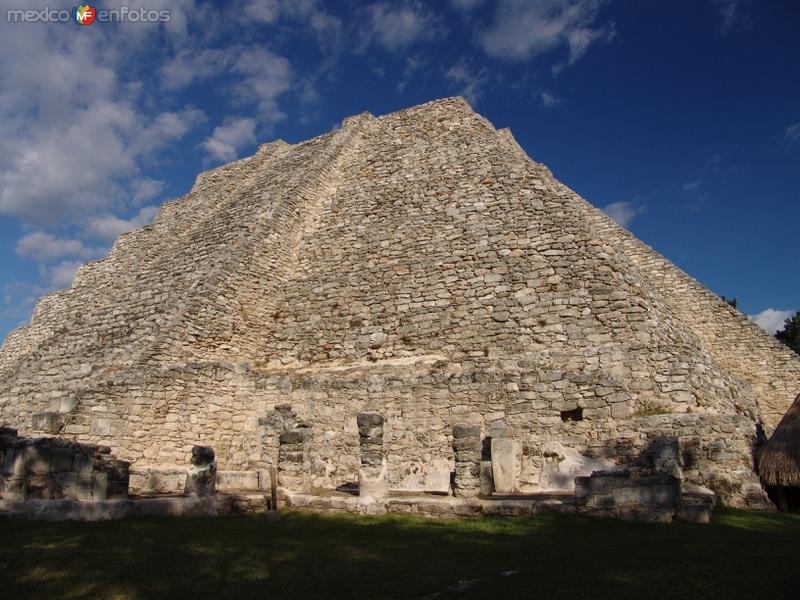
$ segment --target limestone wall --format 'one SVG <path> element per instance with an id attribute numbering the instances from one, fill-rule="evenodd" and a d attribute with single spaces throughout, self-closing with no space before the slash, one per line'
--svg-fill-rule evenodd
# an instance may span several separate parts
<path id="1" fill-rule="evenodd" d="M 222 470 L 260 470 L 276 461 L 279 434 L 291 419 L 306 421 L 314 429 L 311 458 L 315 486 L 332 487 L 353 482 L 358 470 L 356 413 L 373 410 L 385 416 L 390 484 L 397 489 L 424 488 L 453 467 L 451 428 L 457 422 L 478 423 L 486 435 L 509 434 L 521 443 L 520 489 L 537 489 L 544 443 L 557 441 L 580 452 L 621 463 L 632 460 L 658 427 L 669 426 L 698 451 L 693 481 L 727 488 L 730 502 L 746 503 L 753 479 L 751 450 L 758 420 L 771 426 L 796 394 L 800 361 L 668 262 L 629 235 L 527 158 L 508 131 L 497 131 L 460 99 L 447 99 L 376 118 L 366 114 L 348 119 L 335 131 L 293 146 L 278 142 L 262 146 L 254 156 L 201 175 L 190 193 L 165 205 L 152 225 L 120 237 L 108 258 L 82 267 L 72 288 L 42 298 L 27 328 L 11 333 L 0 352 L 0 422 L 31 432 L 37 423 L 53 423 L 53 433 L 109 445 L 138 467 L 182 465 L 193 444 L 214 446 Z M 290 403 L 293 417 L 277 409 Z"/>
<path id="2" fill-rule="evenodd" d="M 110 448 L 77 443 L 73 441 L 53 438 L 30 438 L 18 437 L 16 430 L 0 427 L 0 500 L 72 500 L 95 501 L 128 497 L 128 463 L 115 459 L 110 453 Z"/>
<path id="3" fill-rule="evenodd" d="M 603 213 L 587 205 L 588 218 L 601 237 L 621 255 L 637 267 L 655 291 L 668 302 L 675 315 L 690 326 L 705 348 L 719 365 L 744 381 L 754 392 L 762 419 L 769 434 L 775 428 L 800 388 L 800 357 L 772 336 L 767 334 L 745 316 L 628 232 L 618 226 Z"/>

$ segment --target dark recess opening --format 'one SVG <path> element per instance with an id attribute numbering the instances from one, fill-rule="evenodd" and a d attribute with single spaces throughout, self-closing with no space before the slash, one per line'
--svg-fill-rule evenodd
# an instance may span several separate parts
<path id="1" fill-rule="evenodd" d="M 573 410 L 563 411 L 560 412 L 561 420 L 565 422 L 570 421 L 582 421 L 583 417 L 583 408 L 579 407 Z"/>

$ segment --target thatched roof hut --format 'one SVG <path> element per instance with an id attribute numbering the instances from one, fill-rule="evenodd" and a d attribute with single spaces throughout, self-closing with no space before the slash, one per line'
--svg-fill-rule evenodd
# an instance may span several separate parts
<path id="1" fill-rule="evenodd" d="M 758 461 L 758 468 L 760 477 L 765 484 L 771 486 L 800 487 L 800 394 L 781 420 L 772 436 L 760 454 Z"/>

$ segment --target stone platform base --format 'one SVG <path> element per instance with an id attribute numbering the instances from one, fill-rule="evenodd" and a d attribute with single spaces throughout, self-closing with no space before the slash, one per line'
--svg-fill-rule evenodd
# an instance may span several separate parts
<path id="1" fill-rule="evenodd" d="M 213 516 L 217 514 L 215 497 L 202 498 L 192 497 L 155 497 L 153 498 L 138 498 L 98 501 L 52 500 L 0 500 L 0 517 L 6 517 L 48 521 L 106 521 L 131 517 L 154 516 Z"/>
<path id="2" fill-rule="evenodd" d="M 588 507 L 571 494 L 535 494 L 520 496 L 495 496 L 484 498 L 458 498 L 450 496 L 429 494 L 425 495 L 403 494 L 391 495 L 384 500 L 365 503 L 356 495 L 333 491 L 309 494 L 280 490 L 279 508 L 304 511 L 360 514 L 367 515 L 400 514 L 445 518 L 496 516 L 528 516 L 546 512 L 552 512 L 634 520 L 668 522 L 676 520 L 704 523 L 709 521 L 714 505 L 709 497 L 696 493 L 684 494 L 677 508 L 659 510 L 627 507 Z M 0 517 L 50 521 L 102 521 L 144 516 L 197 517 L 244 514 L 265 514 L 271 509 L 269 498 L 264 492 L 240 491 L 202 498 L 179 496 L 136 497 L 127 499 L 86 502 L 70 500 L 0 500 Z"/>
<path id="3" fill-rule="evenodd" d="M 473 498 L 462 498 L 432 495 L 395 495 L 381 501 L 364 503 L 356 496 L 335 493 L 307 494 L 286 492 L 282 495 L 284 507 L 319 512 L 344 512 L 369 515 L 392 514 L 405 514 L 435 517 L 527 516 L 547 512 L 553 512 L 630 520 L 668 522 L 678 520 L 708 524 L 715 504 L 714 499 L 702 493 L 683 494 L 675 507 L 588 506 L 573 494 L 538 494 Z"/>
<path id="4" fill-rule="evenodd" d="M 405 494 L 391 495 L 383 500 L 364 503 L 359 497 L 340 493 L 305 494 L 289 492 L 283 492 L 283 505 L 288 508 L 324 512 L 344 512 L 369 515 L 392 514 L 406 514 L 433 517 L 452 517 L 511 516 L 532 515 L 548 511 L 552 511 L 573 514 L 579 512 L 574 495 L 544 495 L 486 498 L 459 498 L 442 495 L 419 495 Z"/>

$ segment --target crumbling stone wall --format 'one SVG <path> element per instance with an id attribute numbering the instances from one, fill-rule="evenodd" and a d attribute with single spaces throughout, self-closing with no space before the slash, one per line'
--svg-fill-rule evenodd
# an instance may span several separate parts
<path id="1" fill-rule="evenodd" d="M 214 446 L 221 470 L 262 470 L 277 461 L 279 434 L 302 420 L 313 427 L 308 475 L 316 488 L 355 482 L 358 470 L 356 413 L 375 410 L 386 418 L 385 443 L 390 485 L 396 489 L 441 489 L 453 467 L 452 428 L 457 422 L 478 424 L 485 437 L 498 430 L 520 444 L 517 490 L 531 491 L 539 484 L 545 443 L 556 441 L 583 454 L 624 464 L 663 422 L 643 415 L 657 411 L 681 439 L 700 439 L 695 480 L 711 483 L 713 473 L 730 473 L 730 500 L 745 502 L 743 487 L 752 483 L 752 440 L 760 419 L 769 427 L 796 394 L 800 361 L 591 207 L 524 154 L 507 130 L 498 131 L 459 99 L 446 99 L 377 118 L 367 114 L 348 119 L 335 131 L 291 147 L 281 141 L 262 146 L 254 156 L 201 175 L 190 193 L 165 205 L 152 225 L 120 237 L 108 258 L 82 267 L 72 287 L 41 299 L 28 327 L 10 334 L 0 353 L 0 423 L 112 446 L 136 467 L 181 465 L 194 444 Z"/>
<path id="2" fill-rule="evenodd" d="M 34 499 L 53 500 L 64 499 L 93 501 L 128 497 L 129 464 L 112 457 L 109 448 L 77 443 L 73 441 L 54 438 L 19 438 L 15 429 L 0 428 L 0 498 L 8 500 L 23 500 Z"/>

